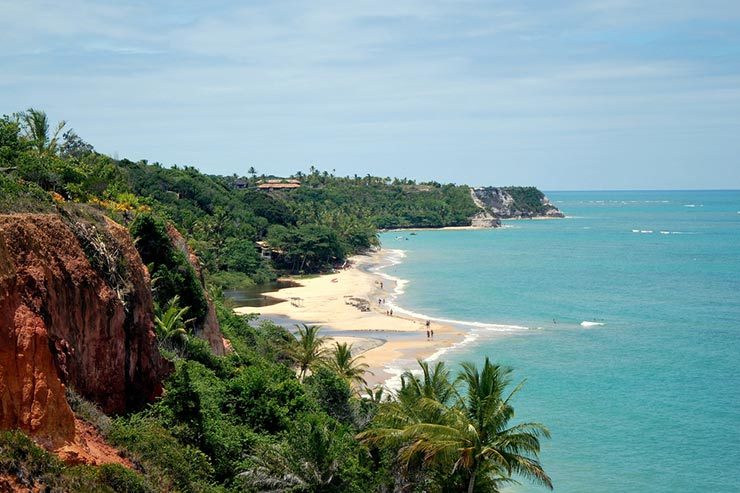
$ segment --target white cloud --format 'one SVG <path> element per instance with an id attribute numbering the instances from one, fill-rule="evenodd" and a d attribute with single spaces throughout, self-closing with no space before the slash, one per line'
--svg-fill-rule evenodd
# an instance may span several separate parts
<path id="1" fill-rule="evenodd" d="M 655 135 L 654 142 L 668 142 L 676 132 L 703 134 L 701 146 L 728 144 L 725 135 L 740 123 L 740 65 L 736 51 L 739 35 L 724 31 L 726 39 L 700 48 L 723 50 L 723 59 L 671 49 L 700 35 L 682 23 L 689 19 L 732 22 L 740 8 L 709 2 L 701 9 L 681 0 L 673 8 L 622 1 L 535 5 L 481 2 L 275 2 L 256 7 L 219 8 L 195 3 L 177 3 L 177 8 L 145 3 L 103 5 L 76 0 L 62 4 L 23 1 L 1 5 L 0 40 L 8 49 L 0 58 L 9 69 L 0 72 L 0 103 L 4 113 L 33 105 L 70 121 L 81 134 L 106 151 L 170 162 L 191 162 L 227 173 L 248 154 L 278 166 L 292 166 L 322 157 L 338 168 L 346 162 L 395 168 L 411 156 L 425 156 L 425 172 L 451 173 L 441 163 L 458 150 L 471 162 L 481 162 L 493 152 L 533 163 L 547 158 L 545 150 L 565 147 L 585 161 L 609 144 L 608 136 L 614 137 L 615 154 L 623 155 L 624 140 L 632 136 L 646 148 L 641 135 Z M 642 39 L 654 29 L 670 32 L 659 39 Z M 553 151 L 551 159 L 567 159 Z"/>

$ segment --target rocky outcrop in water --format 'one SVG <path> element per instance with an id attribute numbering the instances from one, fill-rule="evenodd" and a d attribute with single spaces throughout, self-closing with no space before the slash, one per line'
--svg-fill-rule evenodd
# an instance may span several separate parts
<path id="1" fill-rule="evenodd" d="M 171 367 L 160 355 L 152 323 L 152 300 L 148 274 L 125 228 L 89 210 L 86 217 L 49 214 L 24 214 L 0 215 L 0 428 L 21 428 L 49 447 L 57 447 L 75 440 L 74 416 L 65 398 L 65 386 L 71 386 L 81 395 L 97 404 L 107 413 L 118 413 L 139 408 L 161 393 L 161 382 Z"/>
<path id="2" fill-rule="evenodd" d="M 495 224 L 500 226 L 500 219 L 529 218 L 561 218 L 565 215 L 555 207 L 541 191 L 534 187 L 482 187 L 470 189 L 473 199 L 481 209 L 480 214 L 485 214 L 499 221 Z"/>

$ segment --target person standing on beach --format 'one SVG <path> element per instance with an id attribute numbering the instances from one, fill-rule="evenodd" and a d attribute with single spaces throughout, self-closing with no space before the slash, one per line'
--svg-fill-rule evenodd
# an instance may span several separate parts
<path id="1" fill-rule="evenodd" d="M 431 337 L 433 340 L 433 329 L 430 329 Z"/>
<path id="2" fill-rule="evenodd" d="M 430 337 L 430 331 L 428 330 L 426 332 L 427 338 L 429 341 Z"/>

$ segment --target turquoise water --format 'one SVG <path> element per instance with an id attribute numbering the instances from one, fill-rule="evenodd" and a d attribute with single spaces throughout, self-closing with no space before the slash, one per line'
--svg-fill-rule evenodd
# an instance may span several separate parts
<path id="1" fill-rule="evenodd" d="M 539 421 L 548 425 L 554 437 L 543 446 L 542 461 L 560 492 L 740 492 L 740 226 L 740 191 L 552 192 L 548 197 L 570 217 L 560 221 L 508 221 L 503 229 L 474 231 L 388 232 L 381 237 L 385 249 L 402 249 L 407 254 L 400 264 L 387 268 L 386 273 L 409 281 L 394 303 L 403 308 L 438 318 L 519 326 L 523 329 L 469 328 L 477 339 L 441 356 L 452 364 L 464 360 L 482 361 L 484 355 L 514 367 L 518 377 L 528 381 L 516 400 L 518 419 Z M 525 483 L 510 490 L 518 492 L 545 491 Z M 581 321 L 601 322 L 604 326 L 582 327 Z"/>

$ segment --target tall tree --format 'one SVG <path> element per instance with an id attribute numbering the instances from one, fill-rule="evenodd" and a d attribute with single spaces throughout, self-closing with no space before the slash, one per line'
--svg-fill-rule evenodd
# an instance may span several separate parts
<path id="1" fill-rule="evenodd" d="M 552 489 L 552 482 L 539 463 L 540 437 L 549 438 L 549 431 L 542 424 L 526 422 L 514 425 L 509 424 L 515 413 L 510 400 L 521 388 L 522 382 L 506 395 L 505 390 L 511 383 L 511 369 L 492 364 L 487 357 L 481 371 L 473 363 L 464 363 L 458 381 L 465 389 L 449 407 L 435 399 L 421 395 L 414 401 L 410 395 L 381 409 L 377 416 L 378 426 L 359 434 L 358 438 L 366 443 L 384 445 L 397 450 L 397 460 L 408 469 L 420 460 L 429 467 L 439 467 L 449 475 L 462 474 L 468 493 L 473 493 L 477 479 L 484 476 L 495 485 L 510 481 L 515 474 Z"/>
<path id="2" fill-rule="evenodd" d="M 326 354 L 326 350 L 323 346 L 327 338 L 318 336 L 321 326 L 316 326 L 303 324 L 297 325 L 298 335 L 293 351 L 293 357 L 299 369 L 299 379 L 302 383 L 308 370 L 315 365 L 323 361 Z"/>
<path id="3" fill-rule="evenodd" d="M 367 373 L 373 374 L 368 369 L 368 364 L 359 362 L 362 356 L 352 357 L 352 345 L 345 343 L 335 343 L 335 346 L 327 362 L 328 366 L 341 377 L 351 386 L 368 385 L 363 375 Z"/>
<path id="4" fill-rule="evenodd" d="M 447 404 L 456 394 L 454 386 L 450 381 L 450 371 L 442 361 L 436 362 L 432 368 L 429 363 L 418 359 L 418 363 L 421 370 L 421 375 L 419 376 L 409 371 L 404 372 L 401 376 L 401 388 L 398 392 L 402 398 L 407 396 L 412 399 L 422 397 L 435 400 L 443 404 Z"/>
<path id="5" fill-rule="evenodd" d="M 66 123 L 65 121 L 59 121 L 53 131 L 50 131 L 50 125 L 48 117 L 44 111 L 30 108 L 19 115 L 23 128 L 25 138 L 29 141 L 34 149 L 40 154 L 45 155 L 56 154 L 58 147 L 58 142 L 59 136 Z"/>

